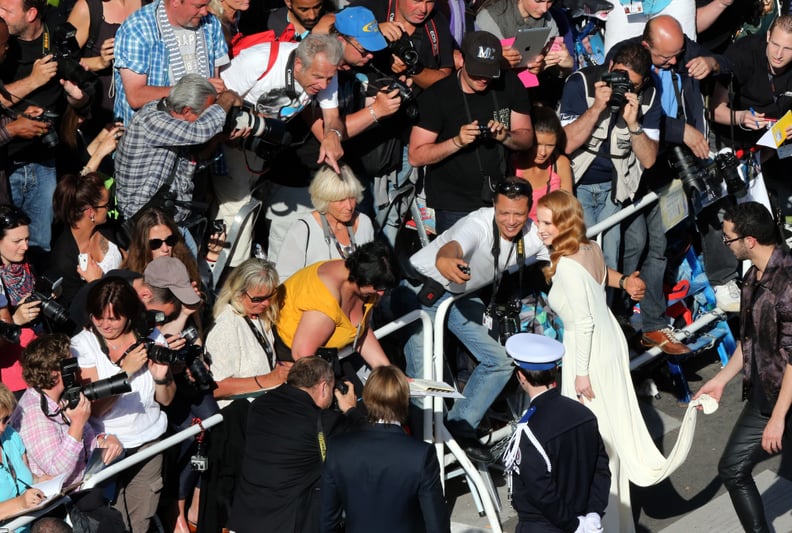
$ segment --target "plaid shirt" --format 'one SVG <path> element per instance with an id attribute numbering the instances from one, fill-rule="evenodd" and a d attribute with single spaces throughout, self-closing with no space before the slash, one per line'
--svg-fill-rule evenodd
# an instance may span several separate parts
<path id="1" fill-rule="evenodd" d="M 206 142 L 222 131 L 227 113 L 218 105 L 210 105 L 194 123 L 173 117 L 169 112 L 158 108 L 159 102 L 148 102 L 135 114 L 130 125 L 121 138 L 117 148 L 115 174 L 118 206 L 125 217 L 130 218 L 148 202 L 165 182 L 175 167 L 176 172 L 170 189 L 179 201 L 191 201 L 194 187 L 193 177 L 197 164 L 192 153 L 193 149 Z M 177 222 L 183 222 L 189 215 L 189 209 L 178 207 L 175 218 Z"/>
<path id="2" fill-rule="evenodd" d="M 12 117 L 2 117 L 0 120 L 0 147 L 10 142 L 12 138 L 8 131 L 6 127 L 9 123 L 13 121 Z"/>
<path id="3" fill-rule="evenodd" d="M 82 441 L 78 441 L 68 434 L 69 427 L 60 416 L 47 417 L 41 409 L 41 393 L 28 387 L 21 398 L 10 422 L 20 435 L 25 445 L 30 469 L 35 476 L 56 476 L 66 472 L 71 472 L 64 481 L 64 487 L 82 478 L 88 458 L 96 445 L 95 434 L 89 423 L 85 424 Z M 46 396 L 47 406 L 50 414 L 58 412 L 58 405 L 50 398 Z"/>
<path id="4" fill-rule="evenodd" d="M 179 80 L 171 80 L 169 53 L 157 24 L 156 10 L 161 3 L 160 0 L 143 7 L 128 17 L 123 23 L 116 34 L 114 50 L 114 82 L 115 88 L 114 115 L 128 125 L 135 111 L 128 104 L 124 88 L 120 78 L 119 69 L 127 69 L 147 76 L 147 86 L 170 87 Z M 210 72 L 214 75 L 215 67 L 220 66 L 228 61 L 228 50 L 223 34 L 222 27 L 218 19 L 211 14 L 202 19 L 200 27 L 205 36 Z"/>

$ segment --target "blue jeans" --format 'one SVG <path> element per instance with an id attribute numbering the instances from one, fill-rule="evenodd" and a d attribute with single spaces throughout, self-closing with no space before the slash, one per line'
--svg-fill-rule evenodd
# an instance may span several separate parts
<path id="1" fill-rule="evenodd" d="M 31 218 L 29 247 L 44 251 L 50 251 L 53 216 L 53 196 L 56 185 L 56 171 L 54 159 L 48 161 L 25 163 L 11 167 L 8 177 L 10 191 L 13 204 L 27 214 Z"/>
<path id="2" fill-rule="evenodd" d="M 448 420 L 468 424 L 473 430 L 477 427 L 486 412 L 512 376 L 514 365 L 501 344 L 489 336 L 487 328 L 482 325 L 482 321 L 485 305 L 481 299 L 474 295 L 470 295 L 454 302 L 447 315 L 447 329 L 463 343 L 479 363 L 470 376 L 464 390 L 465 399 L 456 399 L 448 415 Z M 423 331 L 417 331 L 408 339 L 405 349 L 408 376 L 420 377 L 423 366 Z M 415 299 L 415 306 L 427 312 L 434 322 L 439 304 L 453 296 L 447 292 L 431 307 L 420 306 Z M 412 287 L 409 283 L 403 282 L 402 287 L 407 287 L 416 294 L 421 287 Z"/>
<path id="3" fill-rule="evenodd" d="M 623 272 L 628 274 L 640 269 L 640 276 L 646 284 L 646 292 L 640 303 L 642 330 L 647 333 L 668 327 L 670 321 L 666 316 L 667 300 L 663 290 L 663 284 L 667 263 L 666 252 L 666 237 L 660 210 L 659 203 L 655 204 L 630 218 L 625 220 Z M 640 261 L 646 247 L 644 260 Z"/>
<path id="4" fill-rule="evenodd" d="M 587 228 L 601 222 L 621 209 L 611 198 L 612 182 L 605 182 L 594 184 L 580 184 L 576 186 L 575 194 L 582 206 L 584 214 L 584 220 Z M 604 233 L 602 239 L 602 249 L 607 266 L 618 270 L 620 239 L 621 241 L 620 226 L 617 224 Z"/>

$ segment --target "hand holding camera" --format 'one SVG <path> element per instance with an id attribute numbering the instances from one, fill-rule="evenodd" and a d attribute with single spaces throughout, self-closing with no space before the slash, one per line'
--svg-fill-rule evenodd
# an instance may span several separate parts
<path id="1" fill-rule="evenodd" d="M 21 326 L 35 321 L 38 317 L 41 311 L 40 302 L 39 300 L 28 297 L 23 303 L 19 304 L 12 318 L 14 323 Z"/>
<path id="2" fill-rule="evenodd" d="M 147 364 L 148 360 L 147 344 L 143 339 L 134 344 L 126 351 L 120 364 L 121 368 L 131 377 Z M 152 366 L 157 366 L 156 364 Z"/>
<path id="3" fill-rule="evenodd" d="M 91 403 L 81 391 L 79 394 L 79 400 L 75 406 L 71 406 L 66 402 L 62 401 L 65 413 L 71 423 L 70 427 L 78 428 L 81 432 L 91 415 Z"/>

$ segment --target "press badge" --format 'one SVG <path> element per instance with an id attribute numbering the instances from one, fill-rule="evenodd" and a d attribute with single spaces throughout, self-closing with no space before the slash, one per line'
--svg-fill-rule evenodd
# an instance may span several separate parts
<path id="1" fill-rule="evenodd" d="M 491 316 L 490 315 L 486 310 L 483 314 L 482 321 L 482 325 L 489 330 L 492 330 L 493 325 L 493 321 Z"/>
<path id="2" fill-rule="evenodd" d="M 646 22 L 648 19 L 647 15 L 644 13 L 643 2 L 641 1 L 633 1 L 627 4 L 623 4 L 624 11 L 627 16 L 628 23 L 637 23 Z"/>

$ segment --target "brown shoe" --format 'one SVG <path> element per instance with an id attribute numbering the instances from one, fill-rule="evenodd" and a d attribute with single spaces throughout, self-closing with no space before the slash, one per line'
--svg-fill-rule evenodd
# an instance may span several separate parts
<path id="1" fill-rule="evenodd" d="M 672 328 L 664 328 L 664 329 L 646 332 L 642 335 L 641 344 L 646 347 L 657 347 L 666 354 L 675 356 L 684 355 L 690 353 L 690 349 L 685 345 L 679 342 L 675 336 Z"/>

